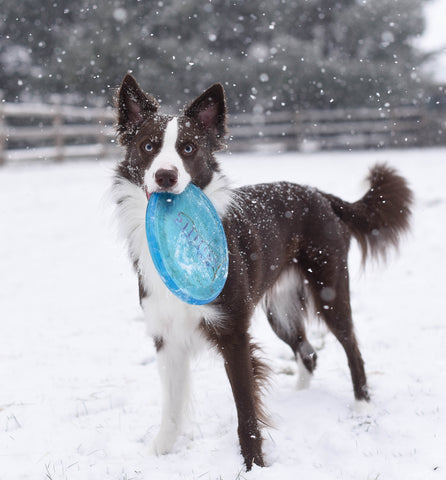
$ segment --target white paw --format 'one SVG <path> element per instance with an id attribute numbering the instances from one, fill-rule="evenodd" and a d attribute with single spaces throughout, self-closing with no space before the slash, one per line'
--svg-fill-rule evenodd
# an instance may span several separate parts
<path id="1" fill-rule="evenodd" d="M 177 436 L 177 432 L 174 430 L 170 430 L 168 431 L 160 431 L 155 438 L 149 448 L 149 454 L 156 455 L 163 455 L 171 452 Z"/>
<path id="2" fill-rule="evenodd" d="M 298 377 L 297 384 L 297 389 L 300 390 L 304 390 L 309 388 L 311 383 L 311 378 L 312 378 L 311 374 L 308 373 L 304 374 L 300 373 Z"/>
<path id="3" fill-rule="evenodd" d="M 297 389 L 300 390 L 308 389 L 310 386 L 311 381 L 313 376 L 307 369 L 304 365 L 299 355 L 297 361 L 298 366 L 298 370 Z"/>
<path id="4" fill-rule="evenodd" d="M 354 414 L 355 414 L 359 416 L 366 416 L 371 414 L 373 410 L 373 406 L 372 406 L 371 402 L 364 400 L 355 400 L 355 401 L 351 408 Z"/>

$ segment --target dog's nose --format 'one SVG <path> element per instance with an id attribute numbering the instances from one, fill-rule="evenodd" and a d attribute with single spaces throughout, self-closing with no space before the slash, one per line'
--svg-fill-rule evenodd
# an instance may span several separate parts
<path id="1" fill-rule="evenodd" d="M 155 174 L 155 180 L 158 186 L 164 189 L 169 189 L 177 183 L 178 179 L 178 174 L 176 170 L 160 169 Z"/>

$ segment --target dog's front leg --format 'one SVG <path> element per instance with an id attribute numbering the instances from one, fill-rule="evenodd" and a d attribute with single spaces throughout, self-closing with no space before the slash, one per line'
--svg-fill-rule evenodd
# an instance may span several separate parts
<path id="1" fill-rule="evenodd" d="M 232 389 L 236 406 L 238 418 L 238 434 L 242 453 L 247 470 L 249 471 L 254 463 L 260 466 L 264 466 L 262 451 L 262 439 L 259 427 L 258 421 L 260 406 L 260 401 L 258 387 L 254 374 L 254 359 L 252 356 L 252 348 L 250 344 L 250 340 L 248 334 L 240 334 L 236 336 L 232 335 L 226 335 L 218 340 L 219 346 L 225 362 L 225 367 Z"/>
<path id="2" fill-rule="evenodd" d="M 164 341 L 158 347 L 157 358 L 162 387 L 162 416 L 160 429 L 153 443 L 152 447 L 155 454 L 160 455 L 170 452 L 179 433 L 181 427 L 185 409 L 188 402 L 189 394 L 190 372 L 190 362 L 189 353 L 186 347 L 177 345 Z"/>

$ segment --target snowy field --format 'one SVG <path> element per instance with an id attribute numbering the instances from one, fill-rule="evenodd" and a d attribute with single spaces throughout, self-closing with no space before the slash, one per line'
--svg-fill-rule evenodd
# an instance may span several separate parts
<path id="1" fill-rule="evenodd" d="M 273 370 L 271 388 L 265 399 L 276 428 L 264 431 L 267 468 L 244 472 L 236 432 L 236 414 L 221 360 L 207 351 L 194 362 L 193 391 L 194 405 L 185 434 L 180 437 L 172 454 L 160 457 L 148 456 L 148 445 L 160 421 L 160 392 L 154 348 L 147 337 L 139 309 L 136 282 L 123 247 L 116 238 L 106 195 L 114 162 L 12 165 L 0 170 L 0 480 L 143 480 L 237 480 L 285 480 L 298 478 L 312 480 L 425 480 L 446 478 L 446 321 L 445 317 L 446 149 L 395 151 L 221 156 L 224 168 L 239 184 L 282 179 L 310 184 L 353 201 L 363 194 L 368 167 L 377 161 L 389 161 L 408 178 L 416 194 L 412 233 L 386 267 L 370 264 L 362 273 L 356 246 L 351 251 L 352 303 L 356 328 L 365 362 L 373 399 L 370 413 L 357 415 L 352 408 L 353 396 L 347 363 L 340 345 L 322 329 L 312 325 L 310 339 L 319 350 L 319 364 L 310 390 L 298 391 L 291 351 L 272 334 L 260 312 L 254 319 L 253 334 L 262 344 Z"/>

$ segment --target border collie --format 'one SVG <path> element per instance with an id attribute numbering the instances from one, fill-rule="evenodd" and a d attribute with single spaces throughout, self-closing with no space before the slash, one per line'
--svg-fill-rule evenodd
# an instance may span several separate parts
<path id="1" fill-rule="evenodd" d="M 412 194 L 405 180 L 387 165 L 375 165 L 369 175 L 370 188 L 360 200 L 350 203 L 316 189 L 287 182 L 267 183 L 232 189 L 213 153 L 223 148 L 226 131 L 226 109 L 224 89 L 220 84 L 213 85 L 187 107 L 180 116 L 162 114 L 154 97 L 143 92 L 131 75 L 126 75 L 117 94 L 117 130 L 120 143 L 125 147 L 125 158 L 117 165 L 112 188 L 118 221 L 138 278 L 140 302 L 155 344 L 163 394 L 161 427 L 153 443 L 153 453 L 164 454 L 171 450 L 179 432 L 188 395 L 191 357 L 201 343 L 215 347 L 223 358 L 237 409 L 240 447 L 248 471 L 255 464 L 263 467 L 261 426 L 267 421 L 261 402 L 261 394 L 269 369 L 260 359 L 249 333 L 250 320 L 257 305 L 261 303 L 274 333 L 290 346 L 304 373 L 309 377 L 315 369 L 317 356 L 306 335 L 304 322 L 310 310 L 322 319 L 344 348 L 351 374 L 355 399 L 369 401 L 364 365 L 354 332 L 349 295 L 348 253 L 351 236 L 359 242 L 363 256 L 384 254 L 390 246 L 397 246 L 400 235 L 408 229 Z M 223 291 L 212 303 L 202 306 L 189 305 L 174 296 L 163 283 L 152 262 L 145 235 L 145 213 L 149 195 L 154 192 L 181 193 L 190 182 L 201 188 L 212 202 L 221 218 L 226 233 L 229 251 L 229 274 Z"/>

